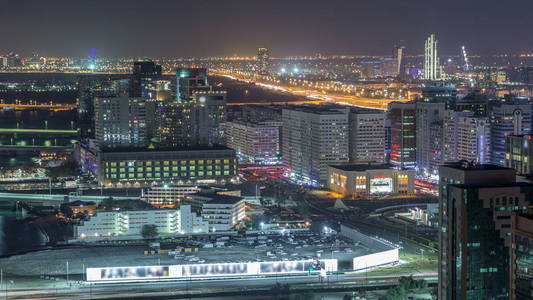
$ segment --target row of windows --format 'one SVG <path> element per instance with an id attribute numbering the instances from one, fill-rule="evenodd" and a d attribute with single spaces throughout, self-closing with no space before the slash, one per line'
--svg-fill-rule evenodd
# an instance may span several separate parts
<path id="1" fill-rule="evenodd" d="M 171 178 L 169 177 L 176 178 L 193 177 L 216 176 L 220 176 L 225 175 L 223 176 L 235 175 L 237 171 L 216 171 L 215 172 L 209 171 L 205 172 L 201 171 L 197 172 L 181 173 L 145 173 L 147 174 L 140 173 L 134 174 L 136 173 L 131 173 L 127 174 L 123 173 L 117 174 L 111 173 L 113 174 L 106 174 L 107 178 L 115 179 L 136 178 L 142 179 L 147 178 L 153 179 L 164 178 Z"/>
<path id="2" fill-rule="evenodd" d="M 191 171 L 195 171 L 197 168 L 200 172 L 205 169 L 208 170 L 222 170 L 220 169 L 229 170 L 231 165 L 224 165 L 222 168 L 219 164 L 215 166 L 208 166 L 206 167 L 202 166 L 194 167 L 196 166 L 182 167 L 163 167 L 162 170 L 167 172 L 171 170 L 175 172 L 178 171 L 186 172 L 187 170 Z M 117 173 L 117 169 L 121 173 L 127 172 L 132 173 L 136 171 L 140 173 L 143 172 L 150 172 L 154 171 L 159 172 L 161 171 L 161 167 L 145 167 L 147 168 L 140 167 L 136 168 L 132 167 L 128 168 L 118 168 L 113 167 L 109 168 L 106 168 L 106 172 L 111 173 Z"/>
<path id="3" fill-rule="evenodd" d="M 222 162 L 225 164 L 230 164 L 230 161 L 235 162 L 235 160 L 225 159 L 217 159 L 213 160 L 183 160 L 177 161 L 175 160 L 171 161 L 167 160 L 163 161 L 131 161 L 125 162 L 127 161 L 115 162 L 105 162 L 105 166 L 116 167 L 118 166 L 123 167 L 127 166 L 130 167 L 136 166 L 140 167 L 145 166 L 161 166 L 159 165 L 167 166 L 174 165 L 172 166 L 181 165 L 189 165 L 191 166 L 208 164 L 206 165 L 215 164 L 219 164 Z"/>

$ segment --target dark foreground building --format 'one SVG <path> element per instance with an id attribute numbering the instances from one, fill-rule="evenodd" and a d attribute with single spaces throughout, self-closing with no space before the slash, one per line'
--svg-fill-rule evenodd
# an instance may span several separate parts
<path id="1" fill-rule="evenodd" d="M 440 206 L 440 222 L 441 226 L 440 239 L 439 282 L 439 299 L 533 299 L 533 268 L 533 253 L 532 249 L 533 225 L 531 218 L 533 199 L 533 185 L 515 182 L 515 170 L 491 165 L 472 165 L 467 162 L 440 166 L 440 189 L 441 193 Z"/>

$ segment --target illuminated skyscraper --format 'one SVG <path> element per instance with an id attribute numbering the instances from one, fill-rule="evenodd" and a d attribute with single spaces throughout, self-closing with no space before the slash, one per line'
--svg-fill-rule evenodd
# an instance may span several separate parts
<path id="1" fill-rule="evenodd" d="M 349 109 L 329 109 L 312 106 L 293 106 L 282 111 L 282 157 L 283 165 L 290 170 L 292 179 L 298 182 L 315 186 L 328 183 L 328 165 L 345 164 L 349 161 Z"/>
<path id="2" fill-rule="evenodd" d="M 154 81 L 161 79 L 162 74 L 162 69 L 160 65 L 158 65 L 151 61 L 137 61 L 139 62 L 134 62 L 132 75 L 131 80 L 130 96 L 134 97 L 155 98 L 155 91 L 151 92 L 150 88 Z"/>
<path id="3" fill-rule="evenodd" d="M 190 67 L 192 68 L 178 68 L 176 71 L 176 97 L 179 102 L 186 101 L 190 101 L 192 96 L 193 92 L 198 91 L 208 91 L 212 88 L 208 85 L 207 76 L 207 68 Z"/>
<path id="4" fill-rule="evenodd" d="M 385 126 L 386 112 L 380 110 L 376 110 L 359 108 L 351 108 L 349 116 L 349 158 L 352 163 L 375 162 L 384 163 L 385 147 Z"/>
<path id="5" fill-rule="evenodd" d="M 423 78 L 427 80 L 438 80 L 441 78 L 440 69 L 439 59 L 437 50 L 438 42 L 434 34 L 432 34 L 426 39 L 425 43 L 424 66 L 424 71 Z"/>
<path id="6" fill-rule="evenodd" d="M 257 56 L 258 68 L 257 70 L 260 75 L 268 75 L 269 73 L 269 61 L 270 57 L 269 50 L 266 48 L 258 48 Z"/>
<path id="7" fill-rule="evenodd" d="M 124 147 L 143 147 L 147 145 L 146 131 L 145 98 L 132 98 L 125 95 L 119 95 L 121 96 L 104 98 L 95 97 L 95 135 L 99 146 L 103 148 Z"/>
<path id="8" fill-rule="evenodd" d="M 391 125 L 391 147 L 390 162 L 394 167 L 402 169 L 407 168 L 414 169 L 416 165 L 416 107 L 414 102 L 409 103 L 394 102 L 389 104 L 388 108 Z"/>

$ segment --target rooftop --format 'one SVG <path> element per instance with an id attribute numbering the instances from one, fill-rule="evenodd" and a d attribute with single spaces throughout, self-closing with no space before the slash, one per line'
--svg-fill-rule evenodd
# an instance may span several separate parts
<path id="1" fill-rule="evenodd" d="M 532 187 L 533 189 L 533 184 L 529 183 L 522 182 L 502 183 L 497 183 L 489 182 L 485 184 L 453 184 L 447 185 L 451 187 L 456 187 L 466 189 L 488 188 L 499 188 L 520 187 Z"/>
<path id="2" fill-rule="evenodd" d="M 211 199 L 205 203 L 212 204 L 234 204 L 244 199 L 241 197 L 234 196 L 224 195 L 213 193 L 205 193 L 203 194 L 195 194 L 191 196 L 196 197 L 204 197 L 209 199 Z"/>
<path id="3" fill-rule="evenodd" d="M 470 162 L 466 161 L 459 161 L 461 162 L 447 163 L 440 166 L 445 167 L 461 170 L 476 171 L 502 170 L 514 170 L 512 169 L 496 165 L 488 164 L 474 164 Z"/>
<path id="4" fill-rule="evenodd" d="M 345 171 L 362 171 L 371 170 L 384 169 L 388 169 L 392 168 L 392 165 L 388 164 L 374 163 L 369 163 L 367 164 L 352 164 L 340 165 L 336 165 L 330 166 L 333 168 Z"/>
<path id="5" fill-rule="evenodd" d="M 140 148 L 128 147 L 102 148 L 100 152 L 107 153 L 132 152 L 170 152 L 193 151 L 217 150 L 233 150 L 233 149 L 220 145 L 214 145 L 212 146 L 203 146 L 181 147 L 174 147 L 170 148 L 166 147 L 155 147 L 153 148 L 147 147 Z"/>

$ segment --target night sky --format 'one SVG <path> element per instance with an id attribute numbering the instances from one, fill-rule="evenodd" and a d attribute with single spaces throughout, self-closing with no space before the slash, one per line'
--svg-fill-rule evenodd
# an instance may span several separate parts
<path id="1" fill-rule="evenodd" d="M 393 45 L 400 40 L 405 40 L 410 54 L 422 52 L 424 38 L 431 32 L 437 33 L 442 54 L 457 54 L 464 43 L 472 54 L 515 53 L 533 51 L 533 0 L 527 0 L 282 0 L 127 0 L 0 0 L 0 53 L 13 51 L 25 55 L 36 52 L 42 55 L 73 56 L 86 56 L 90 48 L 97 48 L 98 56 L 217 56 L 238 54 L 253 55 L 257 47 L 264 46 L 270 48 L 273 56 L 328 54 L 389 54 Z"/>

